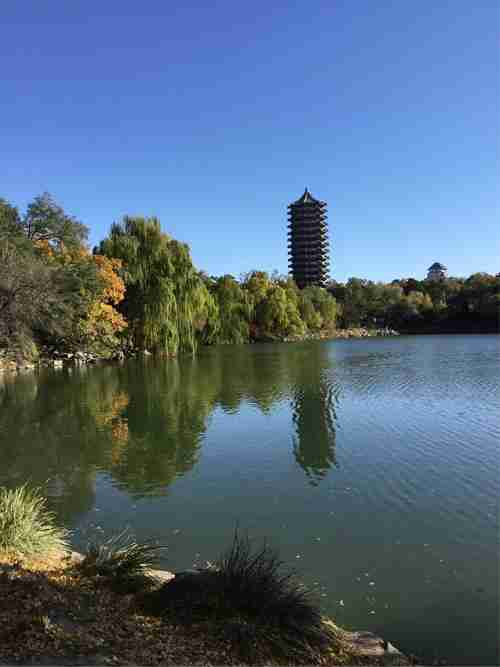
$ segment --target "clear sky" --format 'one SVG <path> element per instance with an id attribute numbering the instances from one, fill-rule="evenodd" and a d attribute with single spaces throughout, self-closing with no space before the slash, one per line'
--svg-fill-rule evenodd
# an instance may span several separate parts
<path id="1" fill-rule="evenodd" d="M 452 275 L 500 271 L 500 219 L 497 193 L 499 109 L 498 0 L 345 0 L 278 2 L 271 0 L 198 2 L 173 0 L 14 0 L 2 3 L 0 51 L 0 195 L 22 208 L 35 195 L 47 190 L 68 211 L 90 227 L 92 245 L 105 236 L 111 222 L 126 214 L 158 215 L 166 232 L 189 243 L 196 265 L 212 274 L 239 273 L 253 269 L 287 271 L 286 206 L 308 186 L 314 196 L 329 202 L 332 277 L 341 281 L 352 275 L 381 281 L 409 275 L 422 278 L 432 261 L 444 262 Z"/>

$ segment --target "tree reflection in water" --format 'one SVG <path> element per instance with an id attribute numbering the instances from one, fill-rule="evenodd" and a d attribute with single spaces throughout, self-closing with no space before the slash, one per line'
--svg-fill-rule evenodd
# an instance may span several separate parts
<path id="1" fill-rule="evenodd" d="M 111 365 L 94 368 L 70 368 L 4 379 L 0 389 L 0 484 L 15 486 L 27 481 L 42 487 L 61 519 L 72 523 L 94 506 L 95 478 L 98 472 L 110 473 L 116 485 L 135 497 L 164 494 L 175 479 L 191 470 L 198 460 L 203 437 L 214 409 L 219 406 L 224 412 L 236 413 L 244 401 L 267 413 L 277 406 L 291 404 L 294 434 L 293 451 L 296 461 L 304 470 L 311 484 L 318 484 L 335 462 L 335 408 L 339 390 L 331 381 L 327 346 L 314 344 L 289 345 L 227 346 L 203 351 L 196 357 L 177 360 L 145 359 L 132 360 L 122 365 Z"/>
<path id="2" fill-rule="evenodd" d="M 95 450 L 91 445 L 96 428 L 94 419 L 88 417 L 88 409 L 82 397 L 89 387 L 84 373 L 70 379 L 66 371 L 56 373 L 28 374 L 12 378 L 5 378 L 0 388 L 0 484 L 13 488 L 26 482 L 40 487 L 49 498 L 51 507 L 57 513 L 59 520 L 70 523 L 90 510 L 95 503 L 94 470 L 98 461 Z"/>

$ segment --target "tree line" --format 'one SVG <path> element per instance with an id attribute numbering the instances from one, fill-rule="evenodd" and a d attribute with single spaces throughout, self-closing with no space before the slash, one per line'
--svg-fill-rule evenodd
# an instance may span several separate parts
<path id="1" fill-rule="evenodd" d="M 364 326 L 364 327 L 387 326 L 406 333 L 435 332 L 498 332 L 500 321 L 500 274 L 475 273 L 467 278 L 455 277 L 446 278 L 440 281 L 407 279 L 397 279 L 388 284 L 378 283 L 357 278 L 350 278 L 345 284 L 332 281 L 328 289 L 339 305 L 339 325 L 346 328 Z"/>
<path id="2" fill-rule="evenodd" d="M 64 211 L 47 193 L 33 199 L 22 216 L 9 202 L 0 199 L 0 347 L 33 356 L 40 348 L 51 347 L 66 351 L 89 350 L 105 355 L 117 350 L 145 350 L 175 354 L 179 351 L 194 352 L 199 344 L 243 343 L 255 340 L 304 337 L 305 333 L 335 329 L 338 310 L 334 297 L 325 290 L 313 287 L 300 291 L 289 277 L 253 271 L 238 279 L 230 275 L 211 277 L 196 269 L 192 262 L 189 247 L 163 232 L 158 219 L 126 216 L 119 222 L 112 225 L 108 236 L 91 252 L 87 246 L 88 228 Z"/>
<path id="3" fill-rule="evenodd" d="M 23 214 L 6 200 L 0 198 L 0 350 L 26 358 L 34 358 L 45 349 L 73 352 L 83 350 L 108 357 L 117 351 L 145 350 L 175 354 L 180 351 L 194 352 L 199 344 L 245 343 L 257 340 L 301 339 L 310 334 L 332 334 L 336 327 L 389 326 L 406 330 L 430 328 L 457 321 L 480 322 L 488 328 L 498 324 L 500 277 L 476 273 L 467 279 L 453 278 L 438 284 L 410 279 L 384 284 L 352 278 L 345 284 L 333 282 L 325 289 L 313 286 L 300 290 L 289 276 L 255 270 L 237 278 L 231 275 L 210 276 L 193 266 L 188 246 L 163 233 L 158 218 L 124 216 L 121 221 L 112 224 L 108 236 L 92 251 L 87 247 L 88 228 L 56 203 L 48 193 L 33 198 Z"/>

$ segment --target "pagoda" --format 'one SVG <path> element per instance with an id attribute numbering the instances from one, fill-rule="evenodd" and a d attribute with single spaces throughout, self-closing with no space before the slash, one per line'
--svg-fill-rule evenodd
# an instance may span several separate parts
<path id="1" fill-rule="evenodd" d="M 436 282 L 443 281 L 447 278 L 447 267 L 442 264 L 438 262 L 435 262 L 429 267 L 427 275 L 427 280 Z"/>
<path id="2" fill-rule="evenodd" d="M 326 208 L 327 204 L 314 198 L 306 188 L 302 197 L 288 206 L 289 223 L 288 228 L 289 270 L 300 290 L 308 285 L 315 285 L 324 287 L 328 278 L 329 256 L 329 246 Z"/>

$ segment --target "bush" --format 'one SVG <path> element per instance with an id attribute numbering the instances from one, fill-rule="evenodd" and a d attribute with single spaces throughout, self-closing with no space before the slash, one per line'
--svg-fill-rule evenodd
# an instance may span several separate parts
<path id="1" fill-rule="evenodd" d="M 156 591 L 144 597 L 146 611 L 161 614 L 172 614 L 176 619 L 187 622 L 210 621 L 239 654 L 241 660 L 251 662 L 270 660 L 301 662 L 310 664 L 322 661 L 332 648 L 335 637 L 330 627 L 324 623 L 319 607 L 315 602 L 310 591 L 297 580 L 293 572 L 283 570 L 283 564 L 276 552 L 266 544 L 253 554 L 248 538 L 240 538 L 236 532 L 231 548 L 213 565 L 201 570 L 182 573 Z"/>
<path id="2" fill-rule="evenodd" d="M 25 556 L 43 555 L 55 551 L 64 551 L 68 549 L 68 531 L 55 525 L 55 515 L 47 509 L 46 499 L 42 496 L 39 489 L 29 489 L 26 484 L 16 489 L 10 490 L 0 487 L 0 551 Z"/>
<path id="3" fill-rule="evenodd" d="M 137 543 L 126 529 L 120 533 L 103 541 L 94 541 L 89 543 L 86 549 L 83 560 L 78 564 L 78 568 L 87 576 L 99 576 L 104 578 L 113 589 L 125 592 L 133 592 L 149 587 L 152 580 L 148 570 L 158 563 L 159 553 L 164 547 L 156 545 L 151 542 Z"/>

